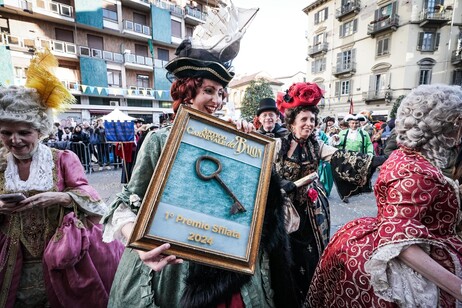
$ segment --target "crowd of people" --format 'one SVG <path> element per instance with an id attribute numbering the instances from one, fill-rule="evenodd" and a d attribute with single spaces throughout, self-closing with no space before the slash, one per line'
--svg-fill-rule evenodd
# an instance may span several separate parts
<path id="1" fill-rule="evenodd" d="M 136 121 L 136 146 L 130 145 L 133 167 L 126 171 L 127 183 L 108 207 L 86 179 L 81 159 L 70 148 L 58 149 L 43 144 L 45 138 L 91 145 L 92 136 L 104 136 L 104 125 L 83 123 L 70 130 L 51 123 L 49 110 L 63 108 L 74 99 L 49 70 L 58 63 L 48 50 L 32 59 L 25 87 L 0 87 L 0 307 L 243 307 L 458 307 L 462 302 L 462 240 L 460 236 L 462 153 L 462 90 L 455 86 L 425 85 L 415 88 L 402 101 L 395 118 L 385 123 L 374 123 L 370 111 L 347 115 L 341 122 L 330 116 L 321 119 L 317 105 L 325 93 L 316 83 L 298 82 L 274 98 L 269 97 L 261 99 L 253 124 L 243 120 L 228 120 L 240 134 L 258 133 L 267 136 L 275 146 L 263 221 L 253 275 L 179 258 L 170 252 L 171 244 L 166 243 L 147 251 L 124 247 L 128 242 L 157 164 L 169 140 L 174 137 L 171 124 L 161 128 Z M 171 92 L 175 116 L 182 105 L 207 115 L 213 115 L 222 108 L 227 96 L 225 88 L 233 77 L 231 62 L 238 52 L 239 38 L 207 48 L 193 39 L 185 40 L 177 49 L 175 58 L 165 66 L 172 79 Z M 331 235 L 330 193 L 334 183 L 343 201 L 356 194 L 374 191 L 378 210 L 377 217 L 358 218 Z M 93 147 L 101 167 L 110 161 L 103 148 Z M 371 177 L 380 168 L 377 180 L 372 186 Z M 99 138 L 99 144 L 108 143 L 104 138 Z"/>

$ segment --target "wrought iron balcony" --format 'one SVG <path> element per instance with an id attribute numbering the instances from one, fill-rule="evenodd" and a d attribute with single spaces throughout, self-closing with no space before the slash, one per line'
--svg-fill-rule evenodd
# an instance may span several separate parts
<path id="1" fill-rule="evenodd" d="M 326 53 L 328 50 L 328 43 L 326 42 L 322 43 L 321 43 L 309 48 L 308 50 L 308 54 L 310 57 L 314 57 L 314 56 L 319 54 L 322 53 Z"/>
<path id="2" fill-rule="evenodd" d="M 184 18 L 191 23 L 196 24 L 204 23 L 206 19 L 207 15 L 207 14 L 202 12 L 196 8 L 188 7 L 190 6 L 185 6 L 184 11 Z"/>
<path id="3" fill-rule="evenodd" d="M 360 12 L 361 8 L 361 4 L 360 0 L 350 0 L 348 3 L 344 4 L 338 9 L 336 11 L 335 17 L 340 21 L 345 17 L 346 17 L 351 14 L 357 14 Z"/>
<path id="4" fill-rule="evenodd" d="M 399 15 L 395 14 L 391 14 L 393 15 L 384 16 L 378 19 L 373 21 L 368 25 L 368 29 L 367 34 L 372 36 L 373 37 L 379 33 L 380 33 L 387 30 L 391 30 L 396 31 L 399 26 Z"/>
<path id="5" fill-rule="evenodd" d="M 149 26 L 136 23 L 132 21 L 128 20 L 124 20 L 123 23 L 123 28 L 124 32 L 127 31 L 131 33 L 135 33 L 140 35 L 149 36 L 151 35 L 151 29 Z"/>
<path id="6" fill-rule="evenodd" d="M 379 101 L 383 100 L 386 104 L 387 103 L 391 102 L 392 98 L 392 90 L 388 89 L 383 89 L 385 90 L 376 90 L 365 92 L 362 93 L 362 100 L 366 102 Z"/>
<path id="7" fill-rule="evenodd" d="M 332 69 L 333 75 L 337 77 L 337 76 L 350 74 L 354 74 L 356 71 L 356 62 L 345 62 L 347 63 L 342 63 L 338 64 Z"/>
<path id="8" fill-rule="evenodd" d="M 450 22 L 452 13 L 449 11 L 444 10 L 432 11 L 424 10 L 420 13 L 419 18 L 419 22 L 421 27 L 426 26 L 442 26 L 447 24 Z"/>

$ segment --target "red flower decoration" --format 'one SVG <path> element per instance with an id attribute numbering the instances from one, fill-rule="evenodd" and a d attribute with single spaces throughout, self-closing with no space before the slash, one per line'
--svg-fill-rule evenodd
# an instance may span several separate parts
<path id="1" fill-rule="evenodd" d="M 284 113 L 285 109 L 290 108 L 294 108 L 300 106 L 316 106 L 319 102 L 323 96 L 323 90 L 315 83 L 305 83 L 301 82 L 292 84 L 288 91 L 289 100 L 287 100 L 287 96 L 284 100 L 284 93 L 278 93 L 277 102 L 277 106 L 280 112 Z"/>
<path id="2" fill-rule="evenodd" d="M 318 197 L 318 192 L 313 188 L 309 188 L 308 192 L 307 193 L 308 196 L 313 203 L 316 202 L 316 201 Z"/>

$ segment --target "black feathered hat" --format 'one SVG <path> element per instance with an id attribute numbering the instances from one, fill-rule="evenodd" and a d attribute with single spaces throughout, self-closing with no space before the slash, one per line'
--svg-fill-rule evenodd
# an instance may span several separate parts
<path id="1" fill-rule="evenodd" d="M 219 59 L 210 52 L 206 50 L 196 49 L 192 48 L 191 40 L 187 39 L 180 44 L 175 53 L 178 57 L 170 61 L 165 67 L 167 70 L 177 78 L 196 77 L 200 77 L 213 80 L 219 82 L 223 87 L 227 86 L 234 76 L 234 72 L 230 70 L 229 62 L 224 62 Z"/>

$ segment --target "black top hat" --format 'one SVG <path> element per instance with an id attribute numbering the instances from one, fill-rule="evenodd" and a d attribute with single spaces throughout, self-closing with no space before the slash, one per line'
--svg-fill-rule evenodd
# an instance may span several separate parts
<path id="1" fill-rule="evenodd" d="M 257 110 L 257 116 L 259 116 L 262 112 L 267 111 L 274 111 L 277 115 L 279 114 L 278 109 L 277 109 L 275 100 L 271 98 L 265 98 L 259 101 L 259 107 Z"/>
<path id="2" fill-rule="evenodd" d="M 192 48 L 190 40 L 186 39 L 180 44 L 175 53 L 178 57 L 172 60 L 165 66 L 166 70 L 172 74 L 177 78 L 188 78 L 186 77 L 196 78 L 200 77 L 213 80 L 219 83 L 225 88 L 235 75 L 235 73 L 230 71 L 230 62 L 225 62 L 221 61 L 212 53 L 206 50 Z"/>
<path id="3" fill-rule="evenodd" d="M 146 121 L 142 118 L 136 118 L 134 121 L 134 123 L 143 123 Z"/>

